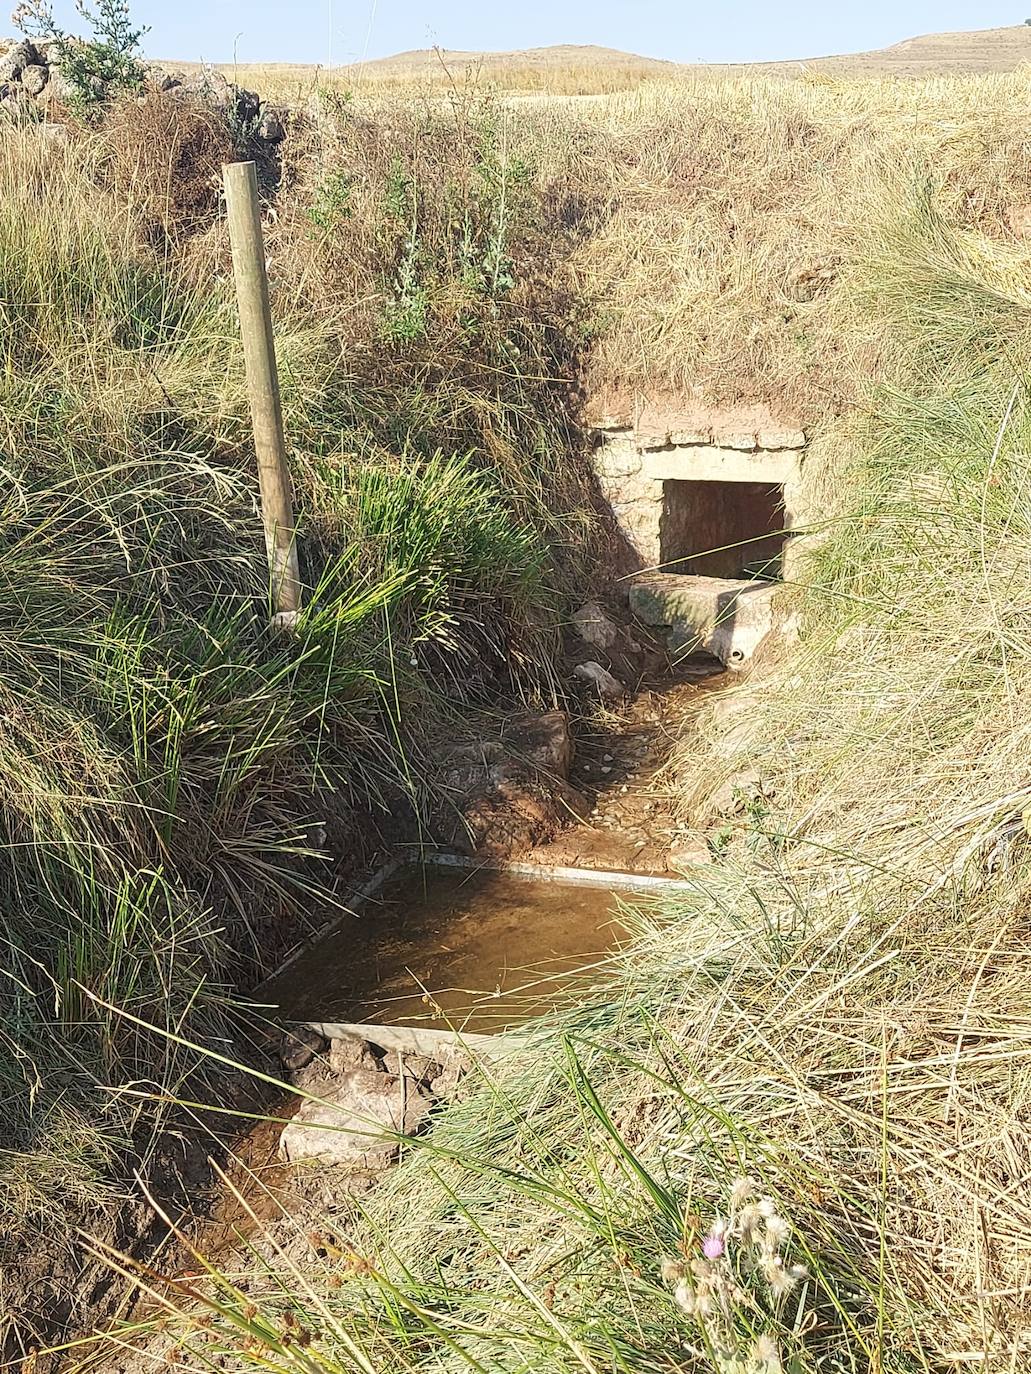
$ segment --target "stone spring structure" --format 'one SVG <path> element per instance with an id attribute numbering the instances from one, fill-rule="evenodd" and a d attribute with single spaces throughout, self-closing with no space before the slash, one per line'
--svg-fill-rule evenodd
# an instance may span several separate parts
<path id="1" fill-rule="evenodd" d="M 594 472 L 637 570 L 630 587 L 630 606 L 643 621 L 665 631 L 673 651 L 708 650 L 732 668 L 746 668 L 757 648 L 774 631 L 789 628 L 776 609 L 777 580 L 789 574 L 798 546 L 792 533 L 801 523 L 801 475 L 807 438 L 802 426 L 762 405 L 716 410 L 694 403 L 638 403 L 631 409 L 594 411 Z"/>

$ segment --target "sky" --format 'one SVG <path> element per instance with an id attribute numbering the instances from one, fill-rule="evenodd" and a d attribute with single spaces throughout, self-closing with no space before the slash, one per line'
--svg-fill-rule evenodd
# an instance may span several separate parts
<path id="1" fill-rule="evenodd" d="M 129 0 L 133 16 L 152 27 L 143 44 L 149 56 L 168 60 L 321 62 L 336 64 L 437 45 L 448 49 L 505 50 L 563 43 L 596 44 L 683 62 L 750 61 L 808 57 L 878 48 L 923 33 L 1022 24 L 1031 13 L 1031 1 L 1003 0 L 867 0 L 858 6 L 815 0 L 593 0 L 413 0 Z M 55 14 L 71 31 L 81 29 L 70 0 L 55 0 Z"/>

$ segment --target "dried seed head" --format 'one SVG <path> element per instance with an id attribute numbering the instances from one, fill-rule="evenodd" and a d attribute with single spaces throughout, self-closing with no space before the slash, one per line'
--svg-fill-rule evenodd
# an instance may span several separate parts
<path id="1" fill-rule="evenodd" d="M 773 1338 L 766 1334 L 762 1334 L 756 1339 L 751 1352 L 751 1361 L 765 1374 L 780 1374 L 782 1367 L 778 1346 Z"/>
<path id="2" fill-rule="evenodd" d="M 735 1209 L 750 1201 L 754 1193 L 754 1185 L 751 1179 L 744 1177 L 739 1177 L 732 1183 L 729 1198 L 731 1208 Z"/>
<path id="3" fill-rule="evenodd" d="M 759 1238 L 762 1232 L 764 1219 L 757 1205 L 753 1203 L 748 1203 L 742 1208 L 737 1220 L 737 1233 L 745 1243 L 755 1243 Z"/>
<path id="4" fill-rule="evenodd" d="M 772 1294 L 778 1298 L 786 1297 L 794 1290 L 798 1281 L 792 1273 L 785 1269 L 779 1261 L 764 1267 L 764 1272 Z"/>
<path id="5" fill-rule="evenodd" d="M 663 1282 L 670 1283 L 677 1283 L 684 1275 L 684 1264 L 674 1259 L 667 1257 L 661 1261 L 660 1274 Z"/>
<path id="6" fill-rule="evenodd" d="M 703 1319 L 712 1315 L 713 1307 L 711 1289 L 706 1285 L 700 1285 L 695 1293 L 694 1310 L 696 1316 Z"/>
<path id="7" fill-rule="evenodd" d="M 766 1220 L 766 1237 L 773 1246 L 779 1248 L 784 1246 L 790 1238 L 791 1228 L 788 1222 L 782 1216 L 774 1215 Z"/>
<path id="8" fill-rule="evenodd" d="M 696 1295 L 690 1284 L 685 1280 L 679 1283 L 674 1292 L 674 1299 L 678 1306 L 688 1315 L 696 1315 Z"/>

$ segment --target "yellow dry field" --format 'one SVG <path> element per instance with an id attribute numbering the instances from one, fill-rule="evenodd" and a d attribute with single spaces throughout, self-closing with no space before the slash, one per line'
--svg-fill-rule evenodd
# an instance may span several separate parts
<path id="1" fill-rule="evenodd" d="M 511 52 L 481 53 L 431 49 L 408 52 L 382 59 L 329 69 L 317 64 L 222 64 L 220 69 L 232 79 L 275 97 L 294 97 L 319 87 L 386 92 L 428 87 L 441 90 L 491 86 L 508 92 L 568 95 L 606 94 L 634 88 L 651 81 L 694 81 L 725 77 L 829 78 L 884 77 L 908 78 L 955 74 L 1007 73 L 1031 61 L 1031 26 L 1018 26 L 916 37 L 881 50 L 855 54 L 804 57 L 794 61 L 748 64 L 680 64 L 596 46 L 565 45 Z"/>

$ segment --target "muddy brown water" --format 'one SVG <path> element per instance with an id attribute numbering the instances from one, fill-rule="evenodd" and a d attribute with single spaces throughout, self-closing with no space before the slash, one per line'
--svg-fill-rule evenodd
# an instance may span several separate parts
<path id="1" fill-rule="evenodd" d="M 472 1032 L 496 1032 L 552 1009 L 576 978 L 619 943 L 626 933 L 619 919 L 620 884 L 577 884 L 487 869 L 474 870 L 430 864 L 406 867 L 393 876 L 359 910 L 308 947 L 259 990 L 260 1000 L 275 1005 L 282 1016 L 295 1021 L 378 1023 L 451 1027 Z"/>

